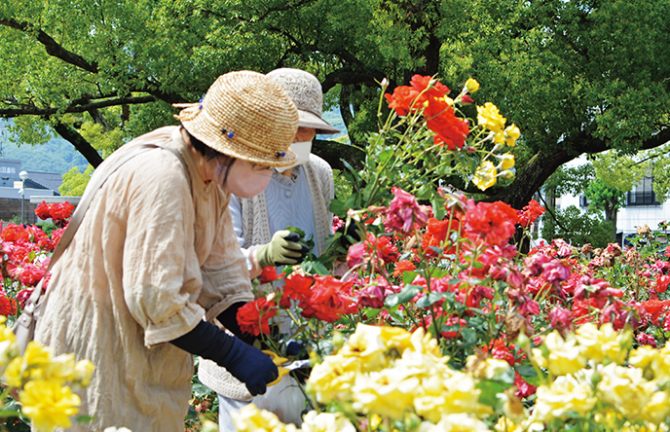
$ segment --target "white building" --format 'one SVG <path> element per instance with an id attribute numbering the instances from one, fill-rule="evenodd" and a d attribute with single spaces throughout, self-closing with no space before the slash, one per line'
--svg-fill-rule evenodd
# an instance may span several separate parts
<path id="1" fill-rule="evenodd" d="M 646 225 L 653 230 L 657 230 L 659 222 L 670 221 L 670 199 L 664 203 L 658 202 L 652 188 L 653 179 L 650 177 L 645 177 L 641 183 L 631 191 L 626 194 L 625 202 L 625 206 L 619 210 L 617 217 L 617 241 L 631 234 L 636 234 L 638 226 Z M 556 209 L 564 210 L 571 206 L 574 206 L 583 211 L 587 211 L 588 205 L 586 199 L 582 196 L 577 196 L 565 195 L 556 199 Z M 583 156 L 566 164 L 566 167 L 573 168 L 587 163 L 587 159 Z"/>

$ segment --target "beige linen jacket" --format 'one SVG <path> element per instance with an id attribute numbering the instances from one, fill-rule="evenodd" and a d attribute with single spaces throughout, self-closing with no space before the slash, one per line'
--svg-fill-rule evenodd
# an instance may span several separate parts
<path id="1" fill-rule="evenodd" d="M 182 164 L 172 153 L 160 149 L 150 150 L 132 159 L 119 168 L 98 191 L 72 242 L 54 268 L 48 290 L 52 291 L 36 330 L 36 339 L 54 350 L 55 354 L 74 353 L 77 359 L 90 359 L 96 367 L 91 385 L 79 393 L 82 399 L 81 413 L 93 416 L 93 422 L 73 425 L 72 431 L 101 431 L 110 426 L 125 427 L 133 431 L 174 432 L 183 431 L 191 390 L 193 360 L 191 355 L 169 343 L 193 329 L 205 316 L 214 317 L 234 303 L 253 300 L 246 261 L 239 248 L 228 209 L 229 196 L 218 184 L 204 184 L 177 127 L 164 127 L 131 141 L 109 157 L 93 174 L 98 177 L 117 158 L 139 143 L 157 143 L 177 149 L 186 160 L 192 184 L 188 184 Z"/>

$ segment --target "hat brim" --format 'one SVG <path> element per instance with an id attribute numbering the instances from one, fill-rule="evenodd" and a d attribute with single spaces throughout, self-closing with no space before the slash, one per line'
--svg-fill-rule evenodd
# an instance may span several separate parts
<path id="1" fill-rule="evenodd" d="M 283 167 L 290 166 L 296 163 L 298 159 L 297 155 L 289 148 L 281 155 L 273 155 L 253 149 L 235 142 L 235 139 L 229 139 L 223 136 L 220 131 L 206 122 L 198 121 L 182 121 L 183 127 L 192 135 L 200 140 L 206 145 L 223 154 L 252 163 L 273 167 Z"/>
<path id="2" fill-rule="evenodd" d="M 316 115 L 312 113 L 298 109 L 299 121 L 298 125 L 301 127 L 315 129 L 317 134 L 335 134 L 341 131 L 335 128 L 325 121 Z"/>

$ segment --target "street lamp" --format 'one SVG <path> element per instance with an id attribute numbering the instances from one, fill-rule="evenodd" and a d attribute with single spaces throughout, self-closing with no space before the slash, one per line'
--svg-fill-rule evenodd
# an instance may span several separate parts
<path id="1" fill-rule="evenodd" d="M 21 188 L 19 192 L 21 195 L 21 223 L 23 226 L 24 222 L 24 204 L 25 186 L 25 182 L 28 178 L 28 174 L 26 171 L 22 171 L 18 174 L 21 180 Z"/>

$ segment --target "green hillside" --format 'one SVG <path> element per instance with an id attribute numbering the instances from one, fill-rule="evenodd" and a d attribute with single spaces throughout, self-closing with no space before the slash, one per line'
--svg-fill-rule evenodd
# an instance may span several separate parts
<path id="1" fill-rule="evenodd" d="M 21 169 L 32 171 L 49 172 L 63 174 L 70 170 L 73 167 L 77 167 L 82 173 L 88 164 L 85 158 L 79 153 L 75 149 L 69 142 L 61 138 L 54 138 L 44 145 L 17 145 L 9 140 L 8 132 L 5 126 L 8 122 L 0 120 L 0 157 L 10 159 L 17 159 L 22 161 Z"/>
<path id="2" fill-rule="evenodd" d="M 44 145 L 18 145 L 10 141 L 7 130 L 4 126 L 9 122 L 0 119 L 0 158 L 17 159 L 22 160 L 22 169 L 30 171 L 50 172 L 62 174 L 67 172 L 73 167 L 77 167 L 81 173 L 86 169 L 88 164 L 85 158 L 75 150 L 71 144 L 62 138 L 54 138 Z M 346 135 L 346 128 L 338 110 L 323 113 L 323 118 L 332 125 L 342 131 L 340 134 L 322 136 L 323 139 L 332 139 Z"/>

